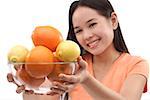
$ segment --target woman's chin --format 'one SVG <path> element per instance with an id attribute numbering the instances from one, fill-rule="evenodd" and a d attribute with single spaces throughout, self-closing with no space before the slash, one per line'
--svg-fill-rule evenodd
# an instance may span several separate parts
<path id="1" fill-rule="evenodd" d="M 103 52 L 104 54 L 104 52 L 106 49 L 100 47 L 98 48 L 97 46 L 97 48 L 89 50 L 90 53 L 94 55 L 101 55 Z"/>

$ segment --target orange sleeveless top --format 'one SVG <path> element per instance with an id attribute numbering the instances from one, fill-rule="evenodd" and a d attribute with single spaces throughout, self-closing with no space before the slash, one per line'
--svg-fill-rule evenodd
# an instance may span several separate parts
<path id="1" fill-rule="evenodd" d="M 105 76 L 101 82 L 103 84 L 113 90 L 119 93 L 122 86 L 124 82 L 128 75 L 138 73 L 136 74 L 140 74 L 146 77 L 147 80 L 148 78 L 149 72 L 148 63 L 140 57 L 134 56 L 129 55 L 131 54 L 126 53 L 122 53 L 121 55 L 112 65 L 106 76 Z M 69 95 L 70 95 L 71 100 L 84 100 L 86 97 L 86 100 L 92 100 L 92 98 L 81 85 L 76 86 L 73 90 L 74 91 L 71 91 Z M 88 64 L 89 65 L 88 67 L 88 71 L 89 71 L 91 75 L 93 75 L 92 58 L 92 56 L 88 54 L 83 57 Z M 146 92 L 147 90 L 147 85 L 146 83 L 144 91 L 142 92 Z M 120 81 L 115 81 L 118 80 Z"/>

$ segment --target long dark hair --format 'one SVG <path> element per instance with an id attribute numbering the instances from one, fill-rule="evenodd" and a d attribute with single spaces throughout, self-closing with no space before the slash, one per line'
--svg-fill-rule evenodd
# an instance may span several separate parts
<path id="1" fill-rule="evenodd" d="M 75 35 L 74 32 L 73 26 L 72 19 L 73 14 L 78 7 L 80 6 L 84 6 L 94 9 L 101 15 L 107 18 L 110 18 L 112 13 L 113 11 L 114 13 L 114 10 L 111 4 L 108 0 L 81 0 L 77 1 L 74 1 L 71 5 L 69 11 L 69 27 L 67 39 L 70 40 L 75 41 L 80 47 L 81 51 L 81 55 L 82 55 L 86 52 L 82 46 L 81 46 L 77 40 Z M 129 53 L 128 49 L 123 38 L 119 23 L 118 24 L 117 30 L 116 28 L 114 31 L 114 37 L 113 41 L 115 49 L 120 52 L 124 52 Z"/>

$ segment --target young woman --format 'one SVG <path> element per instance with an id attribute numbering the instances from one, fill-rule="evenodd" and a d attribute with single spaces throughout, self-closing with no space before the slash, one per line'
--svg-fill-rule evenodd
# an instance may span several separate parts
<path id="1" fill-rule="evenodd" d="M 145 60 L 140 57 L 130 55 L 123 38 L 122 34 L 116 14 L 112 6 L 108 0 L 78 0 L 80 1 L 75 1 L 71 4 L 69 14 L 69 30 L 67 39 L 72 40 L 79 44 L 82 52 L 78 60 L 78 68 L 75 75 L 70 75 L 60 74 L 60 78 L 66 82 L 66 84 L 61 84 L 57 82 L 52 83 L 55 85 L 51 89 L 53 93 L 58 94 L 62 94 L 67 91 L 69 95 L 68 95 L 71 100 L 140 100 L 142 93 L 146 91 L 149 70 L 148 68 L 148 64 Z M 48 96 L 38 96 L 33 94 L 31 95 L 24 93 L 25 100 L 57 100 L 60 95 Z"/>
<path id="2" fill-rule="evenodd" d="M 116 14 L 112 6 L 108 0 L 80 0 L 72 3 L 70 7 L 69 16 L 69 30 L 67 39 L 72 40 L 79 44 L 81 48 L 82 53 L 78 60 L 79 69 L 77 71 L 75 75 L 70 75 L 60 74 L 60 78 L 70 84 L 61 84 L 55 81 L 52 91 L 60 94 L 64 92 L 69 92 L 69 97 L 73 100 L 140 100 L 142 93 L 146 91 L 146 88 L 148 76 L 148 64 L 145 60 L 140 57 L 130 55 L 123 38 L 122 34 Z"/>

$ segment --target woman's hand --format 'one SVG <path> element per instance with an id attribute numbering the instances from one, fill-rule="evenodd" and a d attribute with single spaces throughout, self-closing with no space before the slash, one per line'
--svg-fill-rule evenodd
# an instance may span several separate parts
<path id="1" fill-rule="evenodd" d="M 23 85 L 19 85 L 14 79 L 12 73 L 8 73 L 7 75 L 7 79 L 9 83 L 10 82 L 16 85 L 17 86 L 16 93 L 20 94 L 20 93 L 24 92 L 28 94 L 33 94 L 34 93 L 33 90 L 25 90 L 25 86 Z M 19 71 L 20 69 L 23 65 L 14 65 L 14 67 L 17 73 L 18 69 Z"/>
<path id="2" fill-rule="evenodd" d="M 52 92 L 59 93 L 59 94 L 63 94 L 64 92 L 68 92 L 72 90 L 76 85 L 76 84 L 81 83 L 81 84 L 88 78 L 89 74 L 89 72 L 87 70 L 88 64 L 81 58 L 83 57 L 79 57 L 77 62 L 79 63 L 76 65 L 76 67 L 77 69 L 75 74 L 73 75 L 60 74 L 59 76 L 60 80 L 66 81 L 63 83 L 63 84 L 59 82 L 53 82 L 53 87 L 51 88 Z"/>
<path id="3" fill-rule="evenodd" d="M 14 79 L 14 75 L 13 77 L 12 73 L 8 73 L 7 75 L 7 79 L 9 83 L 10 82 L 16 85 L 17 86 L 16 93 L 20 94 L 20 93 L 24 92 L 24 94 L 31 95 L 31 94 L 38 95 L 45 95 L 45 94 L 39 93 L 34 93 L 34 91 L 32 90 L 26 90 L 24 85 L 21 85 L 17 83 Z M 20 70 L 21 69 L 23 65 L 14 65 L 14 67 L 16 71 L 16 72 Z M 59 93 L 51 92 L 51 91 L 47 93 L 46 95 L 52 95 L 50 96 L 56 95 Z M 17 74 L 16 73 L 16 75 L 17 75 Z"/>
<path id="4" fill-rule="evenodd" d="M 9 74 L 8 72 L 7 77 L 8 82 L 10 82 L 16 85 L 17 86 L 16 93 L 20 94 L 20 93 L 24 92 L 24 93 L 29 95 L 31 94 L 40 95 L 44 95 L 40 93 L 34 93 L 34 91 L 32 90 L 26 90 L 24 85 L 20 85 L 16 83 L 14 79 L 12 74 L 10 72 Z M 51 95 L 51 96 L 59 94 L 54 92 L 50 92 L 48 93 L 47 94 L 47 95 Z"/>
<path id="5" fill-rule="evenodd" d="M 8 73 L 7 76 L 7 80 L 10 82 L 14 83 L 17 87 L 16 91 L 18 94 L 24 91 L 25 90 L 25 86 L 24 85 L 20 85 L 15 82 L 12 74 L 10 73 Z"/>

